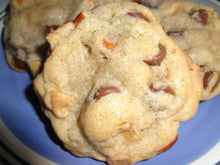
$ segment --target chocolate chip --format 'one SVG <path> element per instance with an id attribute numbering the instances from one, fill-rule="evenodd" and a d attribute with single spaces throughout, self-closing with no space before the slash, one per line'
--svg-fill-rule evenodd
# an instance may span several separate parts
<path id="1" fill-rule="evenodd" d="M 160 42 L 158 45 L 159 49 L 159 53 L 157 55 L 153 56 L 154 57 L 150 60 L 145 60 L 144 62 L 148 64 L 149 65 L 155 66 L 156 65 L 160 65 L 160 64 L 165 57 L 166 55 L 166 49 Z"/>
<path id="2" fill-rule="evenodd" d="M 207 24 L 208 20 L 208 15 L 206 11 L 207 10 L 201 9 L 197 10 L 196 10 L 189 14 L 189 16 L 197 22 L 202 24 L 205 25 Z"/>
<path id="3" fill-rule="evenodd" d="M 109 94 L 114 93 L 120 93 L 120 90 L 118 88 L 111 86 L 107 87 L 102 87 L 99 89 L 97 91 L 94 96 L 94 98 L 96 101 Z"/>
<path id="4" fill-rule="evenodd" d="M 148 22 L 150 22 L 150 19 L 145 16 L 140 12 L 137 10 L 133 10 L 129 12 L 128 11 L 128 15 L 130 15 L 130 16 L 138 18 L 143 19 Z"/>
<path id="5" fill-rule="evenodd" d="M 141 3 L 141 0 L 133 0 L 133 2 L 140 3 Z"/>
<path id="6" fill-rule="evenodd" d="M 170 94 L 174 96 L 175 94 L 175 92 L 173 90 L 170 86 L 166 86 L 159 88 L 154 88 L 152 85 L 150 88 L 152 92 L 158 92 L 162 91 L 168 94 Z"/>
<path id="7" fill-rule="evenodd" d="M 168 31 L 167 34 L 168 35 L 172 37 L 177 38 L 183 37 L 184 33 L 184 31 Z"/>
<path id="8" fill-rule="evenodd" d="M 16 56 L 14 56 L 13 61 L 14 59 L 13 63 L 16 68 L 23 71 L 26 71 L 26 64 L 21 60 L 16 58 Z"/>
<path id="9" fill-rule="evenodd" d="M 209 72 L 205 72 L 203 79 L 203 86 L 205 90 L 207 88 L 209 83 L 213 77 L 214 73 L 214 71 L 207 71 Z M 220 79 L 219 73 L 217 73 L 218 76 L 217 81 L 216 81 L 214 86 L 212 87 L 211 92 L 214 91 L 217 86 L 218 86 Z M 215 73 L 216 75 L 216 72 Z"/>
<path id="10" fill-rule="evenodd" d="M 48 34 L 54 31 L 59 28 L 59 25 L 50 25 L 52 26 L 48 26 L 47 29 L 47 34 Z"/>
<path id="11" fill-rule="evenodd" d="M 205 90 L 207 88 L 209 83 L 213 76 L 213 71 L 207 71 L 209 72 L 205 72 L 203 79 L 203 86 Z"/>

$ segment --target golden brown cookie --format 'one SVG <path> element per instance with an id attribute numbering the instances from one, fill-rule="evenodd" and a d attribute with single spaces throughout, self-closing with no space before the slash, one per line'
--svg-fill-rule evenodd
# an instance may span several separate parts
<path id="1" fill-rule="evenodd" d="M 151 158 L 169 149 L 178 138 L 179 123 L 187 120 L 193 117 L 197 110 L 202 91 L 202 84 L 200 76 L 200 69 L 165 33 L 150 10 L 142 5 L 130 2 L 112 3 L 99 6 L 88 12 L 81 12 L 74 21 L 70 22 L 50 33 L 47 37 L 50 44 L 52 53 L 45 62 L 43 72 L 38 75 L 34 81 L 34 86 L 42 104 L 42 108 L 52 124 L 55 131 L 68 150 L 77 156 L 90 157 L 107 162 L 112 165 L 121 164 L 133 164 L 139 161 Z"/>
<path id="2" fill-rule="evenodd" d="M 10 3 L 10 10 L 7 17 L 5 26 L 4 31 L 4 42 L 6 50 L 6 58 L 10 66 L 14 69 L 18 71 L 24 71 L 29 70 L 32 76 L 36 76 L 41 70 L 42 64 L 48 55 L 48 50 L 49 46 L 46 41 L 45 37 L 47 33 L 54 30 L 66 22 L 74 20 L 77 15 L 83 10 L 88 10 L 100 4 L 105 3 L 111 2 L 112 0 L 51 0 L 12 0 Z M 115 1 L 121 1 L 123 0 L 113 0 Z"/>
<path id="3" fill-rule="evenodd" d="M 154 9 L 153 11 L 169 36 L 191 57 L 193 61 L 201 67 L 201 78 L 203 81 L 203 86 L 204 90 L 202 95 L 201 100 L 207 100 L 219 94 L 220 92 L 220 28 L 220 18 L 216 10 L 212 8 L 203 5 L 199 5 L 193 2 L 189 1 L 185 2 L 181 1 L 165 1 L 158 9 Z"/>

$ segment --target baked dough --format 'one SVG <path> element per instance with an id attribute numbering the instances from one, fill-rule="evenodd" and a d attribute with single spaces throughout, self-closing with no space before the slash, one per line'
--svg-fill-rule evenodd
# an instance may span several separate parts
<path id="1" fill-rule="evenodd" d="M 49 31 L 69 21 L 74 20 L 77 15 L 83 10 L 85 11 L 91 9 L 99 4 L 111 2 L 112 0 L 47 0 L 11 0 L 10 5 L 10 11 L 9 11 L 5 22 L 4 33 L 4 40 L 6 56 L 7 61 L 12 68 L 18 71 L 30 71 L 30 74 L 34 77 L 41 71 L 43 62 L 47 58 L 49 45 L 46 41 L 45 37 L 48 32 Z M 121 0 L 114 0 L 119 2 L 123 0 Z"/>
<path id="2" fill-rule="evenodd" d="M 41 101 L 42 109 L 50 120 L 57 135 L 63 142 L 66 148 L 76 156 L 85 157 L 90 157 L 116 165 L 134 164 L 136 162 L 154 157 L 158 154 L 164 152 L 172 146 L 178 138 L 179 123 L 187 120 L 193 117 L 197 110 L 202 91 L 202 84 L 200 76 L 200 69 L 166 34 L 150 10 L 142 5 L 130 2 L 112 3 L 98 6 L 90 11 L 80 13 L 74 21 L 67 23 L 51 33 L 47 36 L 52 53 L 45 62 L 43 71 L 34 79 L 34 88 Z"/>
<path id="3" fill-rule="evenodd" d="M 201 78 L 203 81 L 203 86 L 204 90 L 202 95 L 201 100 L 207 100 L 219 94 L 220 92 L 220 18 L 216 10 L 212 8 L 203 5 L 199 5 L 194 2 L 188 1 L 175 1 L 166 0 L 156 9 L 152 9 L 157 18 L 164 28 L 164 29 L 171 38 L 190 56 L 193 61 L 201 67 Z"/>

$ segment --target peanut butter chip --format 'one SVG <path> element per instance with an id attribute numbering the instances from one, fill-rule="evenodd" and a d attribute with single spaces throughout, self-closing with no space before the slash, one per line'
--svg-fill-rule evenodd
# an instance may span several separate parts
<path id="1" fill-rule="evenodd" d="M 103 42 L 103 46 L 109 49 L 113 50 L 115 46 L 115 45 L 109 42 L 104 39 Z"/>
<path id="2" fill-rule="evenodd" d="M 18 4 L 21 5 L 22 5 L 25 0 L 17 0 Z"/>
<path id="3" fill-rule="evenodd" d="M 121 133 L 124 139 L 129 142 L 135 141 L 140 138 L 140 130 L 137 130 L 136 128 L 132 128 L 129 130 Z"/>
<path id="4" fill-rule="evenodd" d="M 78 25 L 85 17 L 82 12 L 78 14 L 78 15 L 73 22 L 76 28 Z"/>
<path id="5" fill-rule="evenodd" d="M 166 49 L 160 42 L 158 45 L 159 49 L 159 53 L 156 55 L 150 60 L 144 60 L 146 61 L 143 61 L 149 65 L 155 66 L 156 65 L 160 65 L 160 64 L 165 57 L 166 55 Z"/>
<path id="6" fill-rule="evenodd" d="M 55 116 L 62 119 L 68 116 L 69 112 L 68 110 L 64 110 L 65 106 L 66 107 L 73 101 L 71 96 L 61 91 L 52 91 L 51 94 L 51 99 L 52 111 Z"/>
<path id="7" fill-rule="evenodd" d="M 137 10 L 133 10 L 129 12 L 128 11 L 128 15 L 130 15 L 130 16 L 138 18 L 143 19 L 148 22 L 150 22 L 149 18 L 145 17 L 142 13 Z"/>
<path id="8" fill-rule="evenodd" d="M 101 88 L 95 93 L 94 98 L 96 101 L 109 94 L 114 93 L 120 93 L 120 90 L 118 88 L 110 86 L 111 87 L 103 87 Z"/>
<path id="9" fill-rule="evenodd" d="M 202 24 L 205 25 L 207 24 L 208 19 L 208 15 L 206 11 L 207 10 L 202 9 L 194 11 L 188 15 L 197 22 Z"/>
<path id="10" fill-rule="evenodd" d="M 130 126 L 131 125 L 127 122 L 121 122 L 123 123 L 116 125 L 118 126 L 120 130 L 129 130 Z"/>
<path id="11" fill-rule="evenodd" d="M 179 138 L 179 135 L 177 135 L 176 139 L 170 143 L 170 144 L 159 151 L 158 154 L 165 152 L 171 148 L 176 142 Z"/>
<path id="12" fill-rule="evenodd" d="M 37 75 L 37 73 L 41 73 L 40 72 L 42 68 L 41 69 L 42 63 L 41 61 L 28 61 L 27 64 L 27 66 L 31 71 L 33 75 Z"/>

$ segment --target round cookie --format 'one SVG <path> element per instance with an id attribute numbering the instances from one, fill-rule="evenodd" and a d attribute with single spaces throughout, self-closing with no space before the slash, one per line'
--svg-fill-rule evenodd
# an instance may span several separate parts
<path id="1" fill-rule="evenodd" d="M 185 121 L 193 117 L 197 110 L 202 91 L 202 85 L 199 68 L 165 33 L 150 10 L 142 5 L 130 2 L 112 3 L 99 6 L 88 12 L 81 12 L 74 21 L 66 24 L 49 34 L 47 38 L 50 44 L 52 53 L 45 62 L 43 71 L 34 79 L 34 88 L 41 101 L 44 112 L 51 121 L 53 128 L 68 150 L 78 157 L 90 157 L 107 162 L 112 165 L 121 164 L 133 164 L 139 161 L 151 158 L 169 149 L 178 138 L 179 122 Z"/>
<path id="2" fill-rule="evenodd" d="M 188 2 L 178 1 L 168 1 L 163 2 L 158 9 L 154 9 L 153 11 L 157 18 L 164 28 L 164 29 L 171 38 L 190 56 L 193 61 L 201 67 L 201 77 L 203 81 L 203 86 L 204 90 L 202 95 L 201 100 L 207 100 L 219 94 L 220 92 L 220 28 L 220 18 L 216 10 L 212 8 L 203 5 L 199 5 L 193 2 L 187 1 Z"/>
<path id="3" fill-rule="evenodd" d="M 46 41 L 45 37 L 48 32 L 69 21 L 74 20 L 77 15 L 83 10 L 88 10 L 100 4 L 105 3 L 111 2 L 113 0 L 62 0 L 64 1 L 56 0 L 12 0 L 10 3 L 10 9 L 8 13 L 7 17 L 5 21 L 4 36 L 4 42 L 6 50 L 6 58 L 10 66 L 14 69 L 18 71 L 24 71 L 29 70 L 32 76 L 36 76 L 36 74 L 40 72 L 42 68 L 42 64 L 48 55 L 48 50 L 49 46 Z M 114 0 L 119 2 L 123 0 L 121 0 Z"/>

